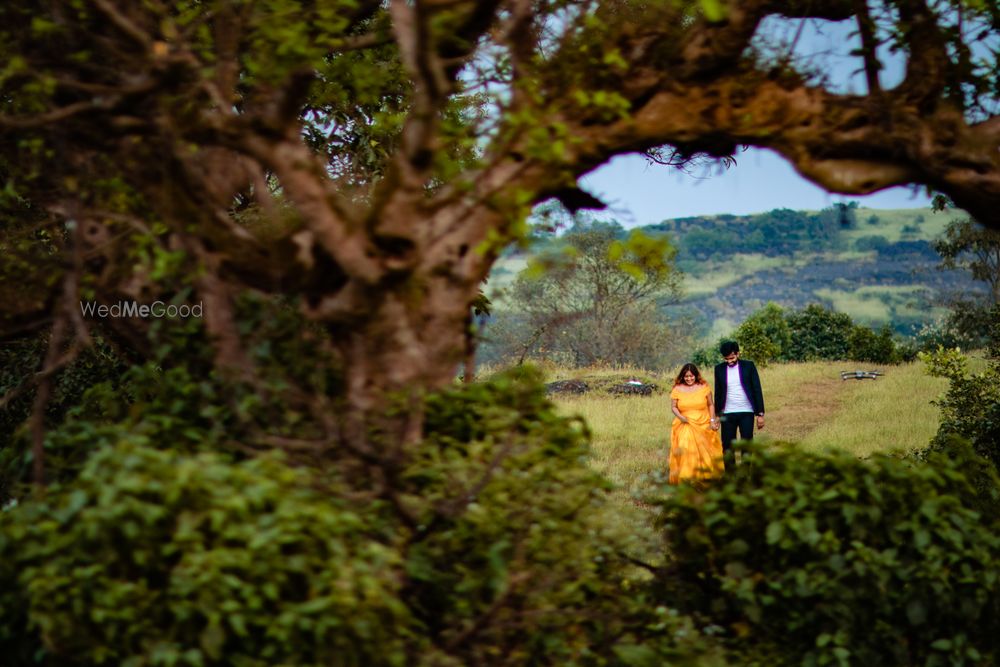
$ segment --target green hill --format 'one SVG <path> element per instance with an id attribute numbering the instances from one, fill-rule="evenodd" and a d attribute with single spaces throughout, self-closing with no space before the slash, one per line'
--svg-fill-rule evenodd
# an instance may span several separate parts
<path id="1" fill-rule="evenodd" d="M 673 219 L 643 228 L 649 235 L 667 234 L 678 248 L 678 266 L 685 272 L 683 303 L 664 307 L 672 314 L 695 322 L 701 335 L 711 340 L 726 334 L 752 312 L 770 301 L 791 309 L 817 302 L 852 316 L 856 321 L 878 326 L 888 323 L 900 334 L 909 334 L 944 312 L 941 305 L 950 294 L 984 289 L 962 271 L 937 271 L 938 257 L 931 244 L 952 220 L 965 216 L 962 211 L 934 212 L 927 209 L 876 210 L 850 205 L 815 211 L 792 211 L 784 208 L 751 216 L 719 215 Z M 524 253 L 504 257 L 495 267 L 490 284 L 493 289 L 508 283 L 525 264 Z M 542 246 L 554 240 L 542 240 Z"/>

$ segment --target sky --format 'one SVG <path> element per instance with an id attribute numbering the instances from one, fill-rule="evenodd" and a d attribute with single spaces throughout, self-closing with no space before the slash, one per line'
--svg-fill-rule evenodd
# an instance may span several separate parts
<path id="1" fill-rule="evenodd" d="M 737 165 L 727 169 L 715 167 L 688 175 L 660 165 L 650 165 L 643 157 L 636 155 L 620 156 L 580 179 L 581 187 L 610 205 L 607 214 L 628 227 L 656 223 L 669 218 L 725 213 L 750 214 L 781 208 L 800 210 L 818 210 L 842 202 L 857 201 L 860 206 L 877 209 L 930 207 L 930 199 L 925 190 L 902 187 L 891 188 L 866 196 L 832 194 L 804 179 L 781 157 L 769 150 L 751 149 L 736 155 Z M 867 91 L 860 58 L 848 54 L 859 45 L 854 22 L 807 21 L 769 18 L 757 33 L 769 36 L 771 42 L 794 46 L 794 53 L 805 67 L 814 66 L 828 75 L 826 88 L 834 92 L 863 94 Z M 882 88 L 892 89 L 903 77 L 904 61 L 883 47 L 878 54 L 884 67 L 879 76 Z"/>
<path id="2" fill-rule="evenodd" d="M 922 189 L 915 193 L 911 188 L 895 187 L 866 196 L 832 194 L 799 176 L 786 160 L 769 150 L 751 149 L 736 156 L 737 165 L 726 169 L 713 167 L 704 173 L 698 169 L 690 176 L 660 165 L 649 165 L 645 159 L 636 155 L 620 156 L 580 180 L 582 187 L 609 205 L 607 213 L 627 227 L 652 224 L 670 218 L 727 213 L 748 214 L 783 208 L 798 210 L 819 210 L 841 202 L 857 201 L 863 207 L 881 209 L 930 207 L 930 199 Z"/>

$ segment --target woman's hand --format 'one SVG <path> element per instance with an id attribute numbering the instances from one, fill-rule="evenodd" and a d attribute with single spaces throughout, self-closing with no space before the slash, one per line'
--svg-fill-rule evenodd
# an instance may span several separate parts
<path id="1" fill-rule="evenodd" d="M 719 422 L 717 419 L 713 418 L 710 421 L 710 428 L 715 431 L 719 430 L 720 426 Z"/>

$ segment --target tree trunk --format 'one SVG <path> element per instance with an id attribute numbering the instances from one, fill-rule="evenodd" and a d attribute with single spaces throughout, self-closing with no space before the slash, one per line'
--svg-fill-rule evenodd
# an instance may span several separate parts
<path id="1" fill-rule="evenodd" d="M 364 318 L 348 325 L 328 322 L 328 327 L 341 352 L 346 393 L 345 437 L 356 447 L 369 448 L 371 432 L 385 432 L 394 436 L 390 440 L 405 446 L 420 439 L 424 430 L 420 405 L 427 391 L 442 388 L 455 380 L 457 369 L 467 354 L 467 337 L 464 333 L 468 314 L 468 303 L 475 291 L 431 279 L 421 291 L 386 291 L 375 297 L 373 307 Z"/>

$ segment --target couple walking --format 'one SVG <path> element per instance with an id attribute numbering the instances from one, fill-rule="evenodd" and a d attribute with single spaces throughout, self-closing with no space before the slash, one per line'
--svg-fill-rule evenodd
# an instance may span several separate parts
<path id="1" fill-rule="evenodd" d="M 668 475 L 669 484 L 677 484 L 685 480 L 694 480 L 719 476 L 724 471 L 731 471 L 735 465 L 732 443 L 738 432 L 741 439 L 748 440 L 753 438 L 754 421 L 759 429 L 764 429 L 764 403 L 760 380 L 756 367 L 752 362 L 739 359 L 739 347 L 736 342 L 726 341 L 719 347 L 724 361 L 714 368 L 715 395 L 694 364 L 688 363 L 682 367 L 670 395 L 672 412 L 676 416 L 672 423 Z"/>

